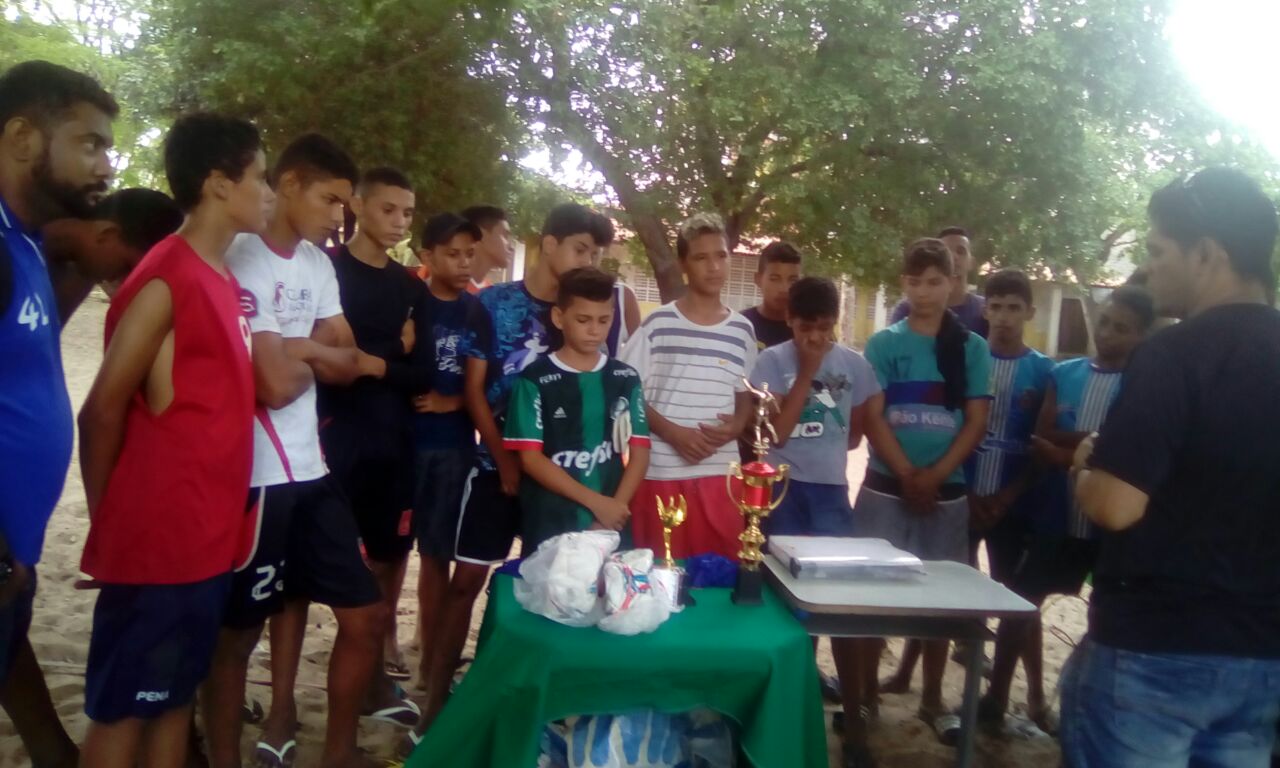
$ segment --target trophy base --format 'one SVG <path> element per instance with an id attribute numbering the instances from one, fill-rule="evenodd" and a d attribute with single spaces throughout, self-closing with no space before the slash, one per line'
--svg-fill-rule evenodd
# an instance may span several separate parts
<path id="1" fill-rule="evenodd" d="M 761 569 L 749 569 L 739 566 L 735 588 L 731 596 L 732 602 L 737 605 L 746 605 L 753 606 L 762 604 L 763 575 Z"/>

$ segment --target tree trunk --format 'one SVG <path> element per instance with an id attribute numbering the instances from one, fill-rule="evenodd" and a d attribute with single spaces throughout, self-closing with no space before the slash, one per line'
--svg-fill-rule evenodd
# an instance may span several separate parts
<path id="1" fill-rule="evenodd" d="M 675 252 L 667 238 L 665 227 L 657 216 L 646 213 L 631 214 L 632 225 L 645 250 L 657 282 L 661 299 L 665 303 L 675 300 L 683 295 L 686 288 Z"/>

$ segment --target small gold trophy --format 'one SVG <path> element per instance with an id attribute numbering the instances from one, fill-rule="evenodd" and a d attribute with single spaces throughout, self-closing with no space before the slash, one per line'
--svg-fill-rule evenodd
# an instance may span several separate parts
<path id="1" fill-rule="evenodd" d="M 783 464 L 776 468 L 764 461 L 770 445 L 779 440 L 769 417 L 779 411 L 776 396 L 769 392 L 767 382 L 758 390 L 747 381 L 746 385 L 756 401 L 752 448 L 757 458 L 744 466 L 735 461 L 731 463 L 726 479 L 728 493 L 746 520 L 746 528 L 740 536 L 742 548 L 738 555 L 740 561 L 737 582 L 732 597 L 734 604 L 753 605 L 762 604 L 762 576 L 760 565 L 763 559 L 761 548 L 766 539 L 760 527 L 760 520 L 768 516 L 782 501 L 789 486 L 789 465 Z M 773 488 L 781 480 L 782 485 L 781 493 L 773 499 Z M 742 483 L 735 494 L 732 481 L 735 477 Z"/>
<path id="2" fill-rule="evenodd" d="M 651 579 L 659 585 L 670 601 L 673 610 L 677 610 L 688 601 L 686 596 L 685 571 L 677 566 L 672 554 L 671 539 L 673 531 L 685 522 L 687 515 L 687 504 L 684 495 L 670 498 L 665 504 L 661 496 L 656 497 L 658 517 L 663 527 L 664 558 L 654 565 L 650 573 Z"/>
<path id="3" fill-rule="evenodd" d="M 686 518 L 687 512 L 687 504 L 684 495 L 672 498 L 665 504 L 660 496 L 656 498 L 658 515 L 663 527 L 664 553 L 663 566 L 669 569 L 674 569 L 676 564 L 672 554 L 671 539 L 674 529 L 682 525 Z"/>

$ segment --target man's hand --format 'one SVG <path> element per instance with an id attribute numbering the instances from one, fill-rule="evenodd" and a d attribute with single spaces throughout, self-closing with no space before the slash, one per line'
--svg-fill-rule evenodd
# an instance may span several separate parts
<path id="1" fill-rule="evenodd" d="M 740 437 L 740 431 L 734 423 L 734 416 L 730 414 L 717 414 L 718 422 L 710 424 L 699 424 L 699 430 L 712 447 L 712 453 L 721 446 L 736 440 Z"/>
<path id="2" fill-rule="evenodd" d="M 521 473 L 521 469 L 519 461 L 515 455 L 505 450 L 492 452 L 499 474 L 502 492 L 510 497 L 518 495 Z"/>
<path id="3" fill-rule="evenodd" d="M 630 516 L 630 511 L 628 506 L 622 502 L 612 497 L 601 495 L 588 507 L 601 525 L 608 530 L 619 531 L 625 527 Z"/>
<path id="4" fill-rule="evenodd" d="M 718 446 L 713 445 L 711 439 L 700 429 L 672 425 L 667 441 L 688 464 L 697 464 L 713 455 Z"/>
<path id="5" fill-rule="evenodd" d="M 6 581 L 0 588 L 0 607 L 7 607 L 21 594 L 26 587 L 30 577 L 28 569 L 15 559 L 12 566 L 13 570 Z"/>
<path id="6" fill-rule="evenodd" d="M 462 410 L 464 406 L 464 400 L 462 395 L 445 396 L 434 391 L 413 398 L 413 406 L 416 413 L 450 413 Z"/>

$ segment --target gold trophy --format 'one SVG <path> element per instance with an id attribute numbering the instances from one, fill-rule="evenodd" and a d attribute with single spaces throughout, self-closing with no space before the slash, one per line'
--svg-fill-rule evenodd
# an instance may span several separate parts
<path id="1" fill-rule="evenodd" d="M 671 538 L 674 529 L 683 524 L 687 515 L 687 505 L 685 496 L 681 495 L 677 498 L 673 497 L 665 505 L 661 497 L 656 497 L 658 515 L 663 527 L 664 553 L 663 566 L 669 569 L 673 569 L 677 566 L 672 555 Z"/>
<path id="2" fill-rule="evenodd" d="M 756 402 L 753 431 L 752 451 L 757 458 L 744 466 L 735 461 L 731 463 L 726 479 L 726 487 L 731 498 L 746 520 L 746 528 L 739 538 L 743 546 L 738 555 L 740 561 L 737 581 L 732 597 L 733 603 L 743 605 L 757 605 L 762 603 L 762 574 L 759 568 L 763 558 L 761 548 L 766 539 L 760 527 L 760 520 L 768 516 L 782 501 L 789 486 L 789 465 L 784 464 L 775 468 L 764 460 L 771 444 L 779 440 L 769 417 L 779 412 L 776 396 L 769 392 L 767 382 L 758 390 L 747 381 L 747 389 L 753 396 Z M 774 499 L 773 487 L 782 481 L 781 493 Z M 735 477 L 742 483 L 736 494 L 732 481 Z"/>
<path id="3" fill-rule="evenodd" d="M 656 497 L 658 517 L 663 527 L 664 558 L 655 564 L 650 573 L 651 579 L 659 584 L 670 600 L 673 610 L 679 610 L 679 606 L 690 603 L 687 596 L 684 570 L 678 567 L 672 555 L 671 540 L 673 531 L 685 522 L 687 515 L 687 504 L 684 495 L 669 499 L 665 504 L 661 496 Z"/>

